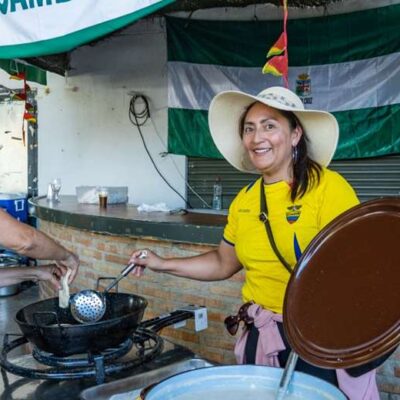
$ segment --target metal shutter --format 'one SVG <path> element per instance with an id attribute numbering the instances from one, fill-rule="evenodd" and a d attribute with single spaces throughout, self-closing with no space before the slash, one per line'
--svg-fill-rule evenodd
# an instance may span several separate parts
<path id="1" fill-rule="evenodd" d="M 342 174 L 350 183 L 356 191 L 361 201 L 366 201 L 374 198 L 386 196 L 400 196 L 400 155 L 367 159 L 334 161 L 330 164 L 330 168 Z M 224 160 L 196 158 L 188 158 L 188 183 L 206 203 L 211 204 L 212 198 L 213 185 L 217 177 L 220 177 L 223 185 L 223 208 L 227 209 L 234 197 L 240 189 L 257 178 L 257 175 L 240 173 Z M 200 199 L 188 189 L 188 200 L 193 208 L 207 208 Z"/>

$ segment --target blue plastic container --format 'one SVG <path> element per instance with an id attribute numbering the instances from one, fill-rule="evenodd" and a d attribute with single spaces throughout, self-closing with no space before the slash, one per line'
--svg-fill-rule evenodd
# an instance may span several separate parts
<path id="1" fill-rule="evenodd" d="M 0 193 L 0 207 L 4 209 L 11 215 L 18 220 L 25 223 L 28 219 L 28 208 L 27 197 L 25 194 L 17 193 Z"/>

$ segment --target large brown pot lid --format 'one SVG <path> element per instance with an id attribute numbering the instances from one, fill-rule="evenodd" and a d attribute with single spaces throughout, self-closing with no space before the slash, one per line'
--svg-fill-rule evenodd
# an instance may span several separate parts
<path id="1" fill-rule="evenodd" d="M 338 217 L 320 232 L 307 248 L 298 263 L 289 281 L 284 303 L 284 327 L 292 348 L 305 360 L 314 365 L 329 368 L 346 368 L 360 365 L 379 357 L 397 346 L 400 341 L 400 198 L 385 198 L 367 202 L 355 207 Z"/>

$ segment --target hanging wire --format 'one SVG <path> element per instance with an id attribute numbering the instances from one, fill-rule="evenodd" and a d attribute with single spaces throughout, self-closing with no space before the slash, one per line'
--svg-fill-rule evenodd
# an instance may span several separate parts
<path id="1" fill-rule="evenodd" d="M 180 176 L 185 182 L 186 186 L 193 194 L 193 195 L 197 197 L 199 201 L 203 204 L 204 208 L 209 208 L 211 210 L 212 206 L 204 200 L 201 196 L 185 179 L 173 158 L 170 158 L 177 172 Z M 153 128 L 157 135 L 162 145 L 166 148 L 166 144 L 160 134 L 153 120 L 151 120 L 151 125 L 152 123 Z M 167 152 L 163 152 L 159 154 L 162 156 L 160 157 L 165 157 L 169 155 L 169 153 Z"/>
<path id="2" fill-rule="evenodd" d="M 150 117 L 150 111 L 148 101 L 145 96 L 140 94 L 136 94 L 131 98 L 129 106 L 129 118 L 132 124 L 137 127 L 143 144 L 146 152 L 150 159 L 155 169 L 159 175 L 168 186 L 183 200 L 188 208 L 193 208 L 187 199 L 184 198 L 167 180 L 162 174 L 158 168 L 148 148 L 143 135 L 141 128 L 147 121 Z M 138 104 L 139 100 L 141 104 L 141 108 L 140 110 Z"/>

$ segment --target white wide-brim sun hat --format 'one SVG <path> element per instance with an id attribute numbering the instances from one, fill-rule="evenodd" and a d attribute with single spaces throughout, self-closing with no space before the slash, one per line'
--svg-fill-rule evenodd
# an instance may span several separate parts
<path id="1" fill-rule="evenodd" d="M 305 109 L 302 101 L 294 92 L 282 87 L 271 87 L 264 90 L 257 95 L 252 95 L 238 91 L 225 91 L 216 95 L 210 103 L 208 117 L 210 132 L 216 146 L 225 159 L 237 169 L 243 172 L 258 173 L 250 161 L 247 151 L 244 147 L 239 132 L 239 125 L 240 119 L 249 105 L 255 102 L 259 102 L 276 109 L 290 111 L 294 113 L 302 125 L 306 134 L 307 141 L 308 155 L 311 159 L 323 166 L 327 166 L 331 161 L 337 146 L 339 134 L 339 128 L 336 118 L 330 113 L 323 111 Z"/>

